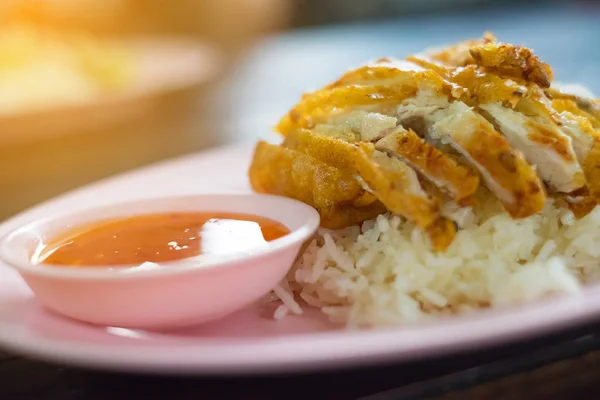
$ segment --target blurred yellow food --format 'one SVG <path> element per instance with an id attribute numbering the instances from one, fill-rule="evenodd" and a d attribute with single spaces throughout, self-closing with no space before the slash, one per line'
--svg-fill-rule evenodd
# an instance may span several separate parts
<path id="1" fill-rule="evenodd" d="M 30 109 L 92 100 L 105 95 L 123 91 L 131 83 L 135 68 L 135 61 L 133 56 L 128 50 L 109 40 L 95 37 L 79 32 L 58 32 L 26 24 L 11 24 L 0 29 L 0 108 L 0 114 Z"/>
<path id="2" fill-rule="evenodd" d="M 219 55 L 210 46 L 183 38 L 166 37 L 122 38 L 123 49 L 129 49 L 135 61 L 131 81 L 116 79 L 101 68 L 75 67 L 79 63 L 70 64 L 48 81 L 30 74 L 31 80 L 38 80 L 38 86 L 32 84 L 27 94 L 22 94 L 24 83 L 14 86 L 14 92 L 7 101 L 13 112 L 0 109 L 0 220 L 42 201 L 66 191 L 107 176 L 164 159 L 195 151 L 218 143 L 219 136 L 205 108 L 208 85 L 218 76 L 221 64 Z M 74 84 L 68 74 L 75 70 L 79 80 L 89 83 L 87 91 Z M 9 102 L 19 97 L 20 109 Z M 31 65 L 23 70 L 35 71 L 35 65 Z"/>
<path id="3" fill-rule="evenodd" d="M 265 33 L 284 28 L 290 22 L 295 2 L 288 0 L 179 0 L 175 1 L 155 0 L 0 0 L 0 26 L 12 21 L 29 21 L 39 26 L 44 26 L 60 29 L 82 29 L 97 34 L 117 36 L 130 35 L 184 35 L 212 42 L 222 50 L 230 61 L 259 37 Z"/>
<path id="4" fill-rule="evenodd" d="M 236 63 L 236 58 L 263 33 L 286 26 L 292 8 L 289 0 L 181 0 L 174 2 L 159 0 L 0 0 L 0 220 L 60 193 L 104 177 L 161 160 L 223 143 L 225 136 L 220 129 L 227 111 L 215 98 L 216 84 Z"/>

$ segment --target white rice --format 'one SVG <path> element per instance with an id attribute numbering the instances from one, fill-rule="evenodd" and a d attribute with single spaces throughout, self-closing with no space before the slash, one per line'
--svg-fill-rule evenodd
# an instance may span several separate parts
<path id="1" fill-rule="evenodd" d="M 558 292 L 575 293 L 599 272 L 600 242 L 600 206 L 581 219 L 575 219 L 571 211 L 549 200 L 544 210 L 539 214 L 520 220 L 513 220 L 490 195 L 486 197 L 476 209 L 456 209 L 451 212 L 460 219 L 461 228 L 448 250 L 441 253 L 430 252 L 427 239 L 421 231 L 397 216 L 386 214 L 358 226 L 338 231 L 322 230 L 299 258 L 287 277 L 275 291 L 283 305 L 276 309 L 275 317 L 279 319 L 290 313 L 302 313 L 302 307 L 317 307 L 333 321 L 345 324 L 350 327 L 391 325 L 423 320 L 442 315 L 461 313 L 497 305 L 527 301 Z"/>

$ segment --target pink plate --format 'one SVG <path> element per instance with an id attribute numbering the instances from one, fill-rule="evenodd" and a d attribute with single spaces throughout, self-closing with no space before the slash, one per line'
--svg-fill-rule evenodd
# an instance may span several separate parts
<path id="1" fill-rule="evenodd" d="M 315 311 L 299 316 L 291 316 L 278 322 L 271 319 L 272 306 L 256 305 L 222 320 L 183 331 L 152 333 L 87 325 L 66 319 L 42 308 L 16 272 L 4 265 L 0 265 L 0 347 L 46 360 L 80 366 L 139 372 L 212 374 L 292 372 L 373 364 L 389 361 L 405 361 L 524 339 L 591 321 L 600 315 L 600 286 L 590 286 L 578 295 L 562 295 L 518 307 L 489 310 L 462 317 L 447 318 L 430 323 L 390 329 L 347 331 L 331 325 Z M 59 212 L 72 211 L 122 200 L 163 196 L 167 194 L 227 193 L 246 193 L 250 191 L 246 171 L 253 149 L 247 145 L 220 149 L 171 161 L 89 186 L 41 205 L 0 225 L 0 235 L 27 221 Z"/>

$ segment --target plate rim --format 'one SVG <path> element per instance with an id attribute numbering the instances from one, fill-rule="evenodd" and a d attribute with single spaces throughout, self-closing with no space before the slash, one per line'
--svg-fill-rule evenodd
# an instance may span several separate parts
<path id="1" fill-rule="evenodd" d="M 0 346 L 18 353 L 42 360 L 75 366 L 126 372 L 171 374 L 234 375 L 254 375 L 325 370 L 375 365 L 390 362 L 408 362 L 435 356 L 441 356 L 523 340 L 565 330 L 591 322 L 600 315 L 600 285 L 575 295 L 560 295 L 520 307 L 482 311 L 427 323 L 409 326 L 357 331 L 337 331 L 244 339 L 186 339 L 180 343 L 165 343 L 142 345 L 138 342 L 130 346 L 126 343 L 108 344 L 63 341 L 34 336 L 23 337 L 17 334 L 18 329 L 0 320 Z M 510 328 L 507 322 L 520 323 L 517 328 Z M 596 301 L 587 303 L 591 295 Z M 586 303 L 595 307 L 585 307 Z"/>

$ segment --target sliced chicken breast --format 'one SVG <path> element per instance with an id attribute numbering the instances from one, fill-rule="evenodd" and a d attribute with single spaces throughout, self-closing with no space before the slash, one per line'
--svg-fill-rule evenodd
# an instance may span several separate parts
<path id="1" fill-rule="evenodd" d="M 545 194 L 540 181 L 534 170 L 526 161 L 520 152 L 513 149 L 504 137 L 495 130 L 492 124 L 465 104 L 461 102 L 454 102 L 445 110 L 436 112 L 431 118 L 434 122 L 430 130 L 430 135 L 437 139 L 449 144 L 469 162 L 479 170 L 486 185 L 499 199 L 510 214 L 516 218 L 521 218 L 537 213 L 545 206 Z"/>
<path id="2" fill-rule="evenodd" d="M 526 80 L 534 83 L 543 88 L 549 88 L 552 80 L 552 72 L 548 64 L 544 63 L 534 54 L 532 50 L 525 47 L 494 41 L 487 43 L 477 43 L 472 46 L 469 51 L 474 60 L 475 64 L 497 71 L 500 75 L 509 76 Z"/>
<path id="3" fill-rule="evenodd" d="M 418 136 L 414 131 L 405 129 L 399 126 L 375 143 L 377 149 L 386 153 L 390 156 L 402 160 L 454 200 L 459 201 L 467 198 L 473 195 L 479 186 L 479 176 L 466 166 L 462 165 L 455 159 L 441 151 Z"/>
<path id="4" fill-rule="evenodd" d="M 405 163 L 382 152 L 376 150 L 372 144 L 365 143 L 353 144 L 325 136 L 321 136 L 307 130 L 296 130 L 288 135 L 284 141 L 283 146 L 322 161 L 354 177 L 360 182 L 364 184 L 364 188 L 376 196 L 379 201 L 385 205 L 388 210 L 405 218 L 430 233 L 430 238 L 434 247 L 439 250 L 445 249 L 453 240 L 456 228 L 451 222 L 441 216 L 438 202 L 427 194 L 423 189 L 415 171 Z"/>
<path id="5" fill-rule="evenodd" d="M 571 138 L 574 151 L 580 164 L 584 163 L 595 142 L 598 135 L 589 120 L 570 113 L 567 111 L 559 113 L 561 130 Z"/>
<path id="6" fill-rule="evenodd" d="M 522 152 L 529 163 L 536 166 L 539 175 L 551 188 L 558 192 L 569 193 L 585 186 L 586 182 L 583 171 L 578 162 L 572 143 L 571 137 L 562 132 L 553 125 L 541 123 L 521 113 L 497 104 L 479 104 L 479 108 L 486 112 L 506 137 L 512 146 Z"/>
<path id="7" fill-rule="evenodd" d="M 405 99 L 414 96 L 417 91 L 416 86 L 398 84 L 392 85 L 361 86 L 357 85 L 336 87 L 331 89 L 324 89 L 303 97 L 302 101 L 284 116 L 277 125 L 276 131 L 285 136 L 295 129 L 313 129 L 317 124 L 322 123 L 333 115 L 346 113 L 355 110 L 359 107 L 384 107 L 389 104 L 396 104 Z"/>
<path id="8" fill-rule="evenodd" d="M 389 58 L 381 59 L 348 71 L 337 80 L 319 90 L 305 94 L 280 121 L 276 129 L 285 139 L 281 146 L 259 144 L 251 170 L 251 182 L 257 190 L 293 196 L 315 205 L 330 226 L 366 218 L 379 209 L 403 216 L 428 234 L 434 249 L 444 249 L 449 245 L 457 230 L 447 212 L 448 206 L 466 208 L 480 193 L 474 196 L 479 186 L 485 185 L 513 218 L 524 218 L 542 210 L 546 201 L 545 186 L 552 194 L 578 207 L 577 216 L 583 215 L 600 203 L 600 100 L 565 93 L 552 85 L 552 72 L 549 66 L 524 47 L 499 42 L 487 33 L 483 38 L 409 57 L 404 62 Z"/>
<path id="9" fill-rule="evenodd" d="M 335 126 L 344 126 L 351 130 L 356 136 L 357 141 L 369 142 L 381 137 L 384 133 L 396 127 L 398 122 L 397 118 L 376 112 L 370 112 L 361 110 L 357 110 L 349 113 L 329 118 L 328 123 Z"/>
<path id="10" fill-rule="evenodd" d="M 332 229 L 342 228 L 362 222 L 386 211 L 385 207 L 378 201 L 364 202 L 365 191 L 357 181 L 350 175 L 324 162 L 291 149 L 263 142 L 259 142 L 255 150 L 255 155 L 249 171 L 249 177 L 252 186 L 257 192 L 275 194 L 289 197 L 299 200 L 316 208 L 320 213 L 322 226 Z"/>
<path id="11" fill-rule="evenodd" d="M 447 153 L 451 151 L 458 154 L 479 171 L 485 184 L 499 199 L 510 214 L 516 218 L 521 218 L 534 214 L 542 209 L 546 199 L 542 184 L 535 171 L 527 162 L 519 151 L 514 150 L 505 138 L 483 117 L 463 102 L 457 101 L 450 103 L 446 98 L 424 90 L 416 96 L 401 103 L 398 109 L 398 118 L 402 124 L 406 118 L 422 118 L 424 128 L 420 133 L 425 136 L 440 149 Z M 433 106 L 438 110 L 431 112 Z"/>

